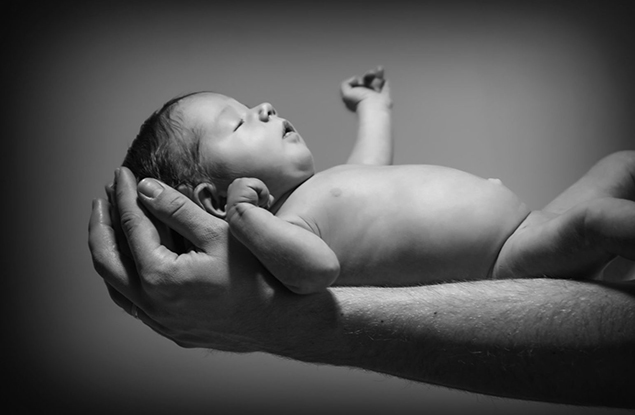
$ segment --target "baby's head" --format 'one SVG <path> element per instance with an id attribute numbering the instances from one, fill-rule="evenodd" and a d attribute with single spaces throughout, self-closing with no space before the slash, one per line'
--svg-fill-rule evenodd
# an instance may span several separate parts
<path id="1" fill-rule="evenodd" d="M 138 179 L 149 177 L 155 178 L 181 191 L 211 213 L 223 216 L 227 188 L 234 179 L 241 177 L 257 177 L 265 183 L 274 197 L 279 197 L 292 190 L 314 174 L 313 158 L 303 140 L 288 121 L 278 117 L 273 107 L 268 102 L 249 108 L 229 97 L 209 92 L 198 92 L 170 100 L 144 122 L 137 137 L 130 147 L 123 164 L 130 169 Z"/>

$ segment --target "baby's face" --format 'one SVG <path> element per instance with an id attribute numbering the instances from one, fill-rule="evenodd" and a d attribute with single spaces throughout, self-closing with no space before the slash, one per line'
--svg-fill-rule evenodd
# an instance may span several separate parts
<path id="1" fill-rule="evenodd" d="M 276 112 L 270 104 L 264 103 L 252 108 L 248 108 L 234 99 L 216 93 L 200 93 L 184 99 L 179 105 L 186 127 L 199 129 L 202 133 L 199 149 L 201 163 L 212 172 L 219 172 L 231 180 L 241 177 L 257 177 L 266 184 L 272 195 L 278 196 L 292 189 L 314 174 L 313 157 L 303 140 L 288 121 L 277 116 Z"/>

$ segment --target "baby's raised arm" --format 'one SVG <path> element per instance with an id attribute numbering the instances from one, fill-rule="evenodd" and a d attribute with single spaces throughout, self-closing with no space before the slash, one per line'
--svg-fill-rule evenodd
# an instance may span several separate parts
<path id="1" fill-rule="evenodd" d="M 322 290 L 331 285 L 339 275 L 339 260 L 333 251 L 319 236 L 307 229 L 279 218 L 266 209 L 273 201 L 265 184 L 257 178 L 240 178 L 233 181 L 228 189 L 227 208 L 227 219 L 232 234 L 256 256 L 261 263 L 281 282 L 292 291 L 299 294 L 307 294 Z"/>
<path id="2" fill-rule="evenodd" d="M 391 129 L 391 114 L 392 102 L 388 83 L 384 78 L 384 70 L 379 67 L 368 72 L 362 77 L 357 76 L 344 81 L 341 85 L 342 98 L 347 108 L 358 114 L 358 132 L 356 142 L 347 162 L 349 164 L 360 164 L 387 165 L 392 164 L 393 150 L 393 143 Z"/>

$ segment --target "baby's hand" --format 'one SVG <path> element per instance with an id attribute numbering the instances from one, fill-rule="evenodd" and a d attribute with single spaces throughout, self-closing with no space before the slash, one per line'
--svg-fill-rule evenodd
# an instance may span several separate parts
<path id="1" fill-rule="evenodd" d="M 238 178 L 233 181 L 228 188 L 227 197 L 227 204 L 226 209 L 229 215 L 235 206 L 241 203 L 246 203 L 267 209 L 273 204 L 274 197 L 269 194 L 267 186 L 260 180 L 256 178 Z"/>
<path id="2" fill-rule="evenodd" d="M 351 78 L 345 81 L 341 84 L 341 92 L 342 98 L 347 108 L 352 111 L 356 112 L 361 102 L 372 102 L 380 104 L 388 108 L 392 108 L 392 101 L 390 95 L 390 89 L 388 83 L 384 78 L 384 71 L 382 67 L 377 68 L 369 71 L 361 77 L 357 76 Z"/>

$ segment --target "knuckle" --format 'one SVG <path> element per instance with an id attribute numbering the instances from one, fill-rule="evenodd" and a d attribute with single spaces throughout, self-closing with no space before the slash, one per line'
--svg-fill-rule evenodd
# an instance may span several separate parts
<path id="1" fill-rule="evenodd" d="M 137 263 L 137 269 L 140 279 L 140 280 L 148 299 L 151 299 L 162 295 L 163 290 L 165 289 L 166 283 L 170 278 L 172 267 L 163 261 L 147 261 L 149 262 Z"/>
<path id="2" fill-rule="evenodd" d="M 148 267 L 149 274 L 146 280 L 151 283 L 153 289 L 157 294 L 164 295 L 164 291 L 168 293 L 171 292 L 169 284 L 172 280 L 172 276 L 175 271 L 174 269 L 175 267 L 169 264 L 162 261 L 159 261 L 152 264 Z"/>
<path id="3" fill-rule="evenodd" d="M 245 178 L 241 178 L 234 180 L 231 186 L 233 192 L 237 193 L 242 192 L 244 192 L 250 188 L 249 180 Z"/>
<path id="4" fill-rule="evenodd" d="M 137 212 L 133 212 L 128 210 L 121 212 L 119 218 L 121 226 L 123 230 L 126 234 L 131 234 L 138 225 L 141 219 L 141 217 Z"/>
<path id="5" fill-rule="evenodd" d="M 167 209 L 168 215 L 167 213 L 168 218 L 177 218 L 181 216 L 185 210 L 186 204 L 186 199 L 179 194 L 176 195 L 173 195 L 169 197 L 166 202 Z"/>
<path id="6" fill-rule="evenodd" d="M 177 210 L 183 207 L 185 204 L 186 199 L 185 198 L 182 193 L 172 193 L 167 197 L 166 204 L 170 210 Z"/>
<path id="7" fill-rule="evenodd" d="M 262 181 L 256 178 L 245 178 L 243 179 L 245 184 L 246 185 L 250 187 L 257 187 L 261 185 L 262 185 Z"/>
<path id="8" fill-rule="evenodd" d="M 603 233 L 601 230 L 605 228 L 606 216 L 606 211 L 610 208 L 611 198 L 601 198 L 589 201 L 583 204 L 581 208 L 581 225 L 580 232 L 584 239 L 589 242 L 598 242 L 598 238 L 601 238 Z"/>

